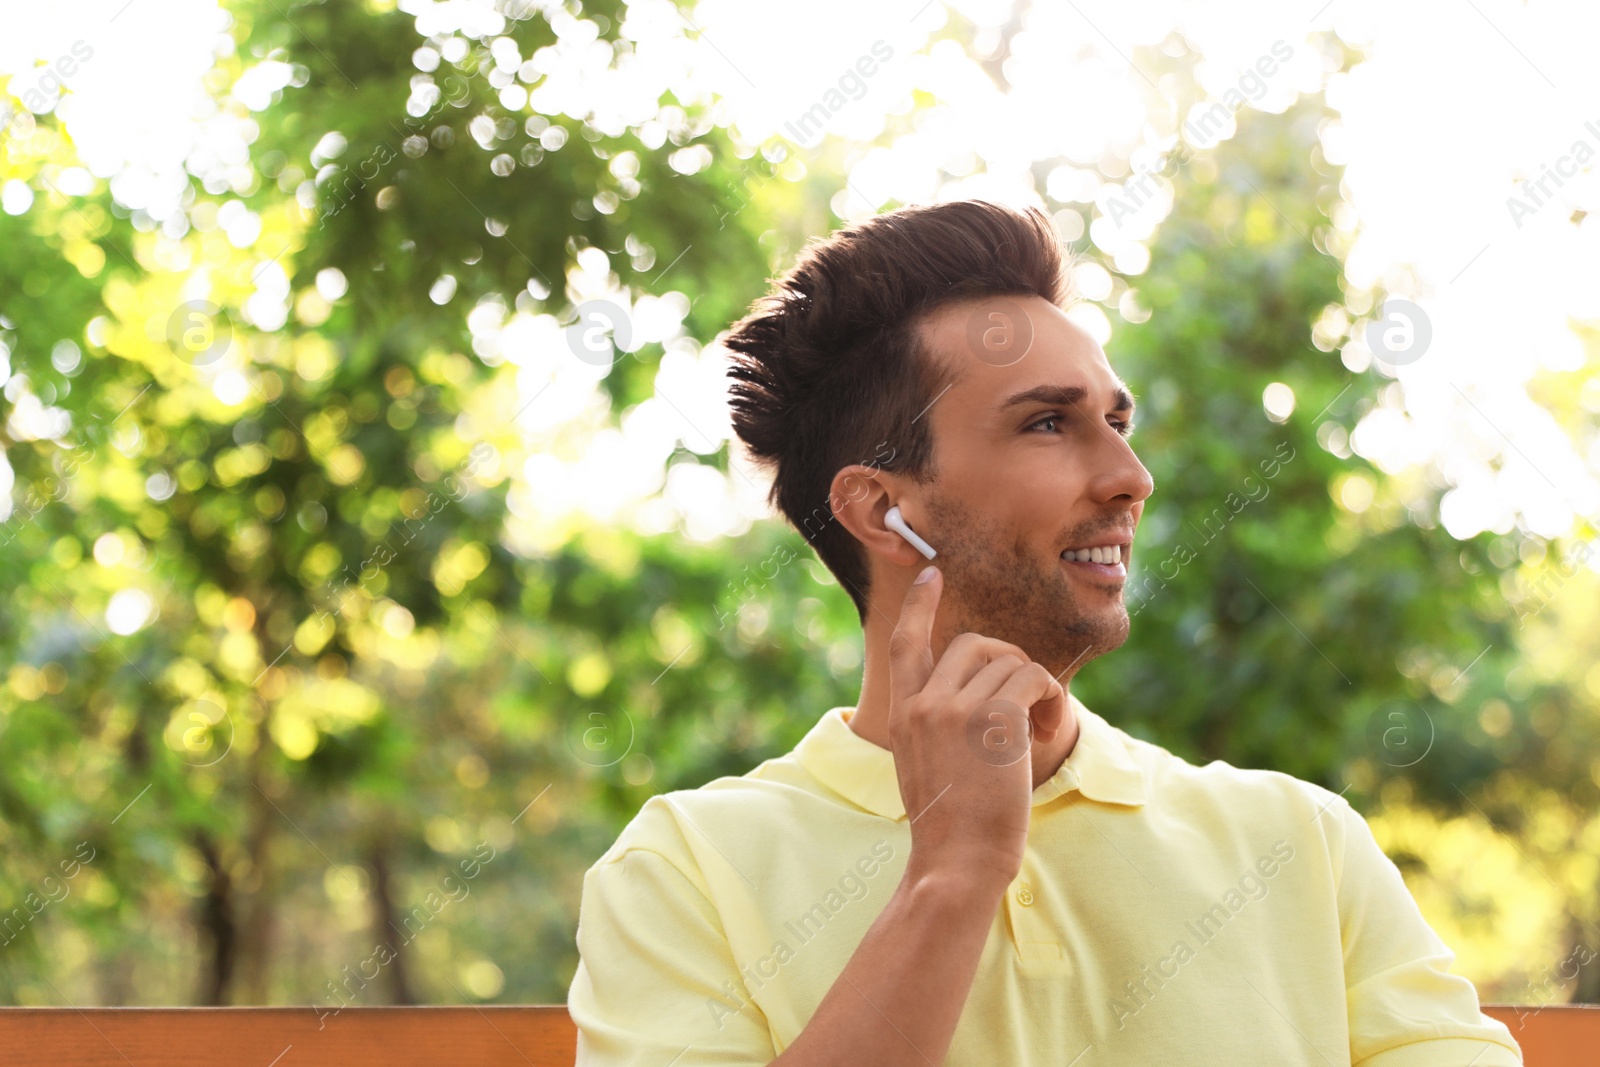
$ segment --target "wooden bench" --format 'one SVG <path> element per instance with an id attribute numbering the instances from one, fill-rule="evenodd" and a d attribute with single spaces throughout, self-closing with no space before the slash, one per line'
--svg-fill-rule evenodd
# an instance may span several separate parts
<path id="1" fill-rule="evenodd" d="M 0 1062 L 11 1067 L 413 1067 L 464 1064 L 480 1067 L 552 1067 L 574 1063 L 577 1034 L 564 1006 L 488 1007 L 352 1007 L 323 1020 L 309 1007 L 246 1008 L 0 1008 Z M 1528 1067 L 1590 1067 L 1600 1062 L 1600 1007 L 1550 1006 L 1536 1009 L 1489 1005 L 1484 1011 L 1506 1023 L 1521 1045 Z"/>

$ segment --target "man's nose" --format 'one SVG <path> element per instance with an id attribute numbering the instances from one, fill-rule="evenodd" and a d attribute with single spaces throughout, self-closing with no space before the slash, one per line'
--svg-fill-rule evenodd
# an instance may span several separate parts
<path id="1" fill-rule="evenodd" d="M 1152 494 L 1154 487 L 1153 478 L 1141 462 L 1126 439 L 1108 429 L 1104 438 L 1106 447 L 1098 455 L 1098 469 L 1091 484 L 1091 493 L 1095 499 L 1104 502 L 1125 498 L 1132 503 L 1142 502 Z"/>

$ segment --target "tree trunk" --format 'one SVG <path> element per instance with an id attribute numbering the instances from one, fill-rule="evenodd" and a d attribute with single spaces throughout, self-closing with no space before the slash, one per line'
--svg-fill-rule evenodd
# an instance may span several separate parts
<path id="1" fill-rule="evenodd" d="M 393 955 L 386 968 L 389 1002 L 398 1005 L 415 1004 L 407 979 L 404 940 L 399 934 L 391 887 L 388 842 L 380 841 L 371 850 L 373 926 L 376 937 L 389 945 Z"/>
<path id="2" fill-rule="evenodd" d="M 250 876 L 242 894 L 238 962 L 237 999 L 243 1004 L 265 1004 L 269 1002 L 276 913 L 279 886 L 271 855 L 276 813 L 257 784 L 252 792 L 249 816 L 248 841 Z M 264 766 L 267 746 L 258 746 L 250 758 L 248 773 L 252 783 L 258 783 Z"/>
<path id="3" fill-rule="evenodd" d="M 205 973 L 201 977 L 198 1003 L 202 1005 L 223 1005 L 228 1003 L 236 959 L 237 931 L 231 880 L 215 842 L 207 833 L 200 832 L 195 835 L 194 844 L 206 865 L 209 875 L 207 890 L 199 905 L 198 923 L 208 944 L 209 952 Z"/>
<path id="4" fill-rule="evenodd" d="M 1571 921 L 1571 941 L 1573 946 L 1567 958 L 1567 969 L 1577 968 L 1576 983 L 1570 1000 L 1575 1004 L 1600 1004 L 1600 940 L 1590 936 L 1588 925 L 1575 918 Z"/>

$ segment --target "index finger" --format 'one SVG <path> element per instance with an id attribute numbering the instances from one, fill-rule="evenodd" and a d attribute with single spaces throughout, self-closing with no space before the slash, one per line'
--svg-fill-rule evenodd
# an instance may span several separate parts
<path id="1" fill-rule="evenodd" d="M 930 564 L 918 576 L 907 592 L 896 627 L 889 640 L 891 699 L 896 702 L 921 692 L 932 673 L 931 631 L 942 588 L 942 572 Z"/>

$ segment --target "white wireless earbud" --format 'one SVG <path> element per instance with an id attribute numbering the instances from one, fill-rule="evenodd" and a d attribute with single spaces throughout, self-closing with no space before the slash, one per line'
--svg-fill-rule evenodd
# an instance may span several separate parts
<path id="1" fill-rule="evenodd" d="M 900 509 L 897 505 L 888 509 L 885 515 L 885 522 L 888 527 L 896 531 L 928 559 L 933 559 L 937 553 L 930 545 L 911 529 L 902 516 Z"/>

